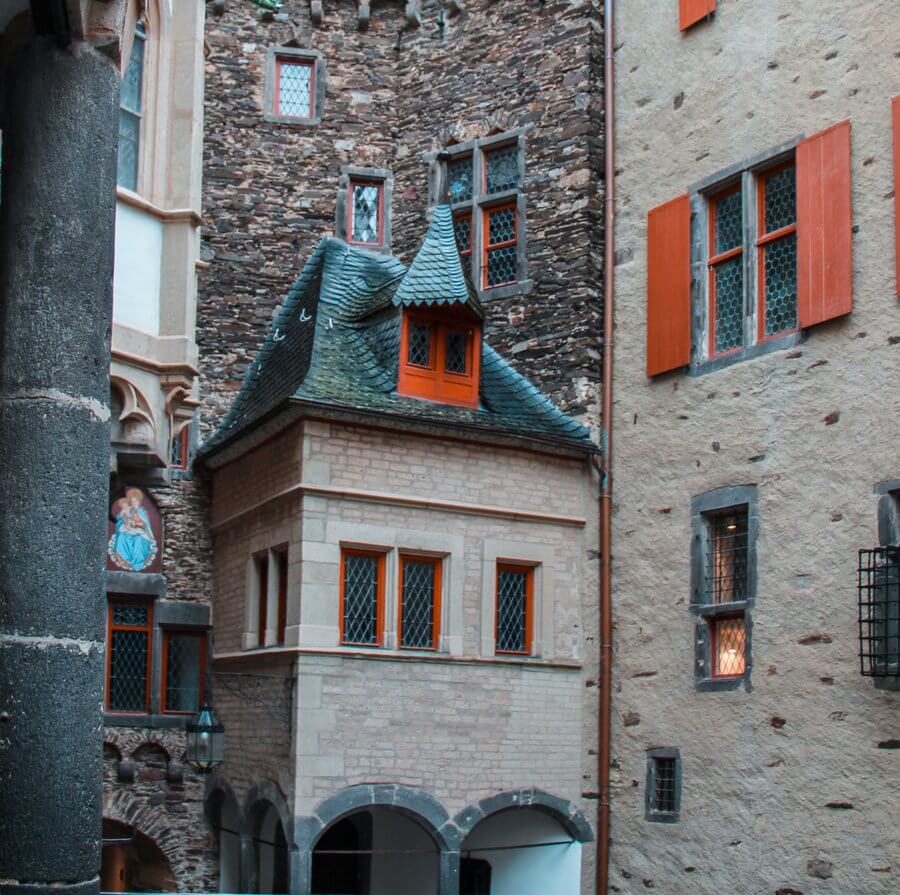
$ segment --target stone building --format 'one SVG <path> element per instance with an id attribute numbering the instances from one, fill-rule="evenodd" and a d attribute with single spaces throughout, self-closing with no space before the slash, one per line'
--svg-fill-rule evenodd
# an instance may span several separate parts
<path id="1" fill-rule="evenodd" d="M 900 90 L 896 3 L 682 1 L 680 5 L 634 0 L 616 5 L 617 197 L 615 299 L 616 308 L 614 585 L 616 634 L 610 892 L 885 893 L 898 890 L 897 765 L 896 631 L 888 626 L 896 601 L 896 551 L 858 552 L 898 544 L 896 201 L 898 127 L 896 98 L 892 164 L 891 100 Z"/>

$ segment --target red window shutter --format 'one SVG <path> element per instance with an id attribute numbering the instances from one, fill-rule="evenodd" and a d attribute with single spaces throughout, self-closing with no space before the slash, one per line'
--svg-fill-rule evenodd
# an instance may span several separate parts
<path id="1" fill-rule="evenodd" d="M 804 328 L 849 313 L 852 307 L 850 124 L 846 121 L 799 142 L 796 152 L 797 191 L 797 294 L 799 327 Z"/>
<path id="2" fill-rule="evenodd" d="M 650 210 L 648 214 L 647 305 L 647 375 L 651 376 L 690 364 L 691 344 L 691 288 L 690 199 L 686 194 Z"/>
<path id="3" fill-rule="evenodd" d="M 895 224 L 895 259 L 896 281 L 896 294 L 900 298 L 900 95 L 893 97 L 892 104 L 893 158 L 894 178 Z"/>
<path id="4" fill-rule="evenodd" d="M 716 8 L 716 0 L 679 0 L 680 6 L 680 30 L 685 31 L 693 25 L 706 18 L 714 12 Z"/>

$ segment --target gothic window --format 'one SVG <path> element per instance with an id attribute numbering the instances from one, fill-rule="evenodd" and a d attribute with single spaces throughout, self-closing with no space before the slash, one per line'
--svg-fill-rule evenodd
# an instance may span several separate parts
<path id="1" fill-rule="evenodd" d="M 137 190 L 139 164 L 145 55 L 147 36 L 146 28 L 143 23 L 139 23 L 136 28 L 129 62 L 121 82 L 117 174 L 117 181 L 119 185 L 133 191 Z"/>

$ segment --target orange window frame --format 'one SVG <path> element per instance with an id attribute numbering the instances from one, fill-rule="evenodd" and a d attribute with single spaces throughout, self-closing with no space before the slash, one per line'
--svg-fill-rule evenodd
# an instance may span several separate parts
<path id="1" fill-rule="evenodd" d="M 107 612 L 107 641 L 104 710 L 111 714 L 149 714 L 151 710 L 151 686 L 153 639 L 153 607 L 152 603 L 137 600 L 119 599 L 112 599 L 108 601 Z M 147 634 L 146 665 L 144 679 L 145 708 L 143 712 L 131 710 L 112 710 L 109 706 L 110 685 L 113 654 L 112 643 L 112 635 L 114 631 L 126 631 L 143 632 Z M 147 609 L 147 620 L 145 625 L 135 625 L 113 624 L 113 617 L 114 607 L 118 605 L 138 605 Z"/>
<path id="2" fill-rule="evenodd" d="M 484 290 L 493 289 L 519 282 L 515 279 L 488 285 L 489 270 L 488 266 L 489 254 L 492 250 L 518 246 L 519 218 L 517 203 L 515 201 L 487 208 L 483 212 L 483 236 L 482 263 L 482 285 Z M 513 210 L 514 235 L 512 239 L 504 240 L 494 243 L 490 243 L 490 219 L 492 215 L 507 210 Z"/>
<path id="3" fill-rule="evenodd" d="M 746 672 L 746 631 L 744 642 L 744 653 L 741 658 L 742 662 L 742 670 L 738 673 L 725 674 L 719 672 L 718 639 L 718 627 L 720 623 L 738 620 L 746 627 L 746 620 L 743 614 L 718 616 L 709 620 L 709 672 L 711 678 L 722 680 L 742 678 Z"/>
<path id="4" fill-rule="evenodd" d="M 340 556 L 339 579 L 339 640 L 341 645 L 352 646 L 377 647 L 383 646 L 384 640 L 385 596 L 385 553 L 381 551 L 352 548 L 342 548 Z M 375 633 L 375 642 L 368 642 L 348 641 L 345 637 L 345 586 L 346 578 L 345 561 L 348 556 L 356 556 L 372 558 L 376 560 Z"/>
<path id="5" fill-rule="evenodd" d="M 167 705 L 168 697 L 168 659 L 169 643 L 171 636 L 188 636 L 197 638 L 200 659 L 199 663 L 198 706 L 202 706 L 205 698 L 205 686 L 207 655 L 206 633 L 202 631 L 195 631 L 187 629 L 165 629 L 163 633 L 160 694 L 161 712 L 165 714 L 180 715 L 192 715 L 196 713 L 190 711 L 170 710 Z"/>
<path id="6" fill-rule="evenodd" d="M 288 551 L 286 547 L 275 551 L 278 574 L 278 597 L 277 630 L 276 642 L 280 645 L 285 644 L 285 638 L 287 619 L 288 575 Z"/>
<path id="7" fill-rule="evenodd" d="M 465 220 L 467 219 L 469 223 L 469 247 L 463 250 L 459 250 L 459 254 L 461 258 L 470 258 L 472 255 L 473 237 L 472 226 L 473 215 L 471 210 L 463 212 L 459 212 L 453 215 L 454 224 L 458 221 Z"/>
<path id="8" fill-rule="evenodd" d="M 314 60 L 307 60 L 284 56 L 275 56 L 275 78 L 273 103 L 274 107 L 273 112 L 277 117 L 301 120 L 314 117 L 316 79 L 315 64 Z M 302 66 L 310 69 L 309 103 L 306 115 L 296 115 L 284 113 L 281 108 L 281 96 L 280 89 L 282 68 L 286 66 Z"/>
<path id="9" fill-rule="evenodd" d="M 258 629 L 257 634 L 257 645 L 261 647 L 265 646 L 265 639 L 268 609 L 268 551 L 253 556 L 256 580 L 256 586 L 258 595 L 257 620 Z"/>
<path id="10" fill-rule="evenodd" d="M 501 655 L 531 655 L 533 650 L 534 610 L 534 566 L 501 561 L 497 563 L 496 572 L 495 588 L 494 629 L 495 653 Z M 502 572 L 524 573 L 526 577 L 526 596 L 524 641 L 526 647 L 522 650 L 501 650 L 496 646 L 499 633 L 500 605 L 500 577 Z"/>
<path id="11" fill-rule="evenodd" d="M 796 166 L 792 159 L 759 174 L 757 185 L 757 238 L 755 243 L 757 248 L 757 342 L 760 343 L 772 340 L 797 331 L 798 326 L 765 336 L 765 296 L 766 292 L 765 271 L 765 259 L 766 247 L 772 242 L 797 232 L 796 211 L 794 223 L 770 232 L 765 231 L 765 195 L 766 183 L 768 179 L 784 170 Z"/>
<path id="12" fill-rule="evenodd" d="M 709 212 L 708 257 L 709 327 L 708 348 L 710 358 L 724 357 L 741 351 L 746 347 L 742 344 L 724 351 L 716 352 L 716 267 L 737 257 L 742 257 L 744 252 L 743 243 L 729 250 L 716 254 L 716 216 L 719 203 L 724 199 L 742 191 L 742 185 L 740 180 L 736 185 L 732 185 L 710 197 L 708 201 Z"/>
<path id="13" fill-rule="evenodd" d="M 415 311 L 404 311 L 401 332 L 397 389 L 399 394 L 463 407 L 476 408 L 478 404 L 481 352 L 481 328 L 474 318 L 444 310 L 439 312 Z M 412 323 L 430 326 L 429 367 L 408 363 L 409 329 Z M 462 373 L 446 370 L 447 338 L 450 332 L 466 332 L 466 371 Z"/>
<path id="14" fill-rule="evenodd" d="M 189 448 L 189 426 L 185 425 L 175 436 L 173 442 L 171 469 L 183 470 L 188 468 Z"/>
<path id="15" fill-rule="evenodd" d="M 423 650 L 438 651 L 440 642 L 442 599 L 442 567 L 443 563 L 441 558 L 411 554 L 400 554 L 399 563 L 398 586 L 398 600 L 397 643 L 399 649 Z M 412 562 L 431 565 L 433 570 L 434 594 L 432 610 L 432 627 L 431 646 L 403 646 L 403 620 L 405 567 L 407 562 Z"/>
<path id="16" fill-rule="evenodd" d="M 363 246 L 382 246 L 384 242 L 384 182 L 379 180 L 360 178 L 351 178 L 348 185 L 346 243 Z M 353 239 L 354 219 L 355 210 L 354 201 L 354 191 L 356 187 L 365 187 L 372 186 L 377 187 L 378 195 L 378 207 L 377 211 L 378 221 L 378 233 L 376 242 L 366 242 Z"/>

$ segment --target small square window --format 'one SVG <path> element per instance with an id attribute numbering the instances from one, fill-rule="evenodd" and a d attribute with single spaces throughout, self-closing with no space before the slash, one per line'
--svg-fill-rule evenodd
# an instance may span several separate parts
<path id="1" fill-rule="evenodd" d="M 648 751 L 648 756 L 645 799 L 645 819 L 652 822 L 673 823 L 679 819 L 681 791 L 681 764 L 678 750 L 669 748 L 655 748 Z"/>
<path id="2" fill-rule="evenodd" d="M 429 324 L 410 320 L 408 330 L 407 363 L 411 365 L 428 369 L 432 368 L 432 328 Z"/>
<path id="3" fill-rule="evenodd" d="M 742 677 L 746 669 L 745 644 L 745 620 L 743 615 L 718 618 L 710 619 L 710 642 L 711 676 L 715 678 Z"/>
<path id="4" fill-rule="evenodd" d="M 380 245 L 382 241 L 382 210 L 383 185 L 378 182 L 350 181 L 350 212 L 349 242 L 364 245 Z"/>
<path id="5" fill-rule="evenodd" d="M 400 563 L 401 572 L 400 611 L 400 629 L 399 644 L 401 648 L 420 649 L 437 649 L 439 642 L 441 591 L 441 562 L 437 559 L 401 556 Z"/>
<path id="6" fill-rule="evenodd" d="M 369 551 L 343 550 L 341 556 L 340 618 L 341 626 L 341 643 L 349 645 L 380 646 L 382 642 L 384 603 L 384 554 Z"/>
<path id="7" fill-rule="evenodd" d="M 314 117 L 314 96 L 315 66 L 313 60 L 299 60 L 290 58 L 276 57 L 275 68 L 275 114 L 279 117 L 287 118 L 306 119 Z"/>
<path id="8" fill-rule="evenodd" d="M 163 673 L 162 712 L 167 713 L 193 714 L 198 711 L 203 700 L 204 693 L 206 658 L 206 636 L 204 632 L 177 631 L 165 631 L 163 643 Z"/>
<path id="9" fill-rule="evenodd" d="M 500 563 L 497 568 L 495 649 L 497 653 L 527 654 L 531 651 L 533 603 L 533 568 Z"/>
<path id="10" fill-rule="evenodd" d="M 466 331 L 450 329 L 446 334 L 445 367 L 446 372 L 464 375 L 468 373 L 469 365 L 469 336 Z"/>

